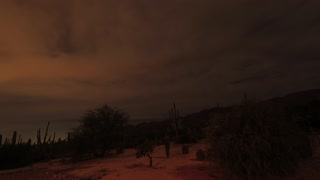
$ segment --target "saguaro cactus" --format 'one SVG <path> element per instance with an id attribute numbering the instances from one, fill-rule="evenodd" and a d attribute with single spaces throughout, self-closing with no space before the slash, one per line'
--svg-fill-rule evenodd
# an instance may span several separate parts
<path id="1" fill-rule="evenodd" d="M 27 146 L 31 146 L 31 139 L 28 139 L 27 144 Z"/>
<path id="2" fill-rule="evenodd" d="M 47 143 L 47 139 L 48 131 L 50 123 L 50 121 L 48 121 L 45 134 L 44 136 L 43 143 Z"/>
<path id="3" fill-rule="evenodd" d="M 55 133 L 54 131 L 52 143 L 55 143 Z"/>
<path id="4" fill-rule="evenodd" d="M 5 145 L 9 145 L 9 140 L 10 139 L 6 138 L 4 144 Z"/>
<path id="5" fill-rule="evenodd" d="M 173 106 L 169 111 L 170 120 L 173 122 L 173 125 L 175 129 L 177 137 L 178 136 L 180 136 L 180 127 L 179 116 L 179 112 L 177 108 L 176 107 L 175 103 L 173 103 Z"/>
<path id="6" fill-rule="evenodd" d="M 20 144 L 22 144 L 22 141 L 21 134 L 19 134 L 17 143 Z"/>
<path id="7" fill-rule="evenodd" d="M 37 144 L 40 145 L 41 143 L 41 128 L 39 128 L 37 132 Z"/>
<path id="8" fill-rule="evenodd" d="M 15 145 L 16 144 L 17 138 L 17 132 L 15 130 L 12 137 L 12 143 L 10 144 Z"/>
<path id="9" fill-rule="evenodd" d="M 50 140 L 47 141 L 48 129 L 49 129 L 50 121 L 48 121 L 45 133 L 43 140 L 42 142 L 41 139 L 41 128 L 38 129 L 37 134 L 37 144 L 45 144 L 49 142 Z"/>

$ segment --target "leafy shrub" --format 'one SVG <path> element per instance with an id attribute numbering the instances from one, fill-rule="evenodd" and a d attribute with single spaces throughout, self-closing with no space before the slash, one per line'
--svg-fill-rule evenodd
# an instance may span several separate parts
<path id="1" fill-rule="evenodd" d="M 204 150 L 200 149 L 198 149 L 196 153 L 196 156 L 197 160 L 203 161 L 204 159 L 205 161 L 205 154 Z"/>
<path id="2" fill-rule="evenodd" d="M 313 154 L 310 142 L 308 138 L 308 134 L 301 129 L 296 122 L 291 119 L 287 118 L 286 114 L 281 109 L 269 109 L 247 104 L 236 108 L 231 113 L 226 114 L 214 119 L 207 131 L 207 135 L 209 142 L 209 155 L 210 161 L 217 161 L 232 174 L 243 177 L 258 176 L 283 175 L 292 174 L 297 167 L 298 163 L 301 158 L 309 157 Z"/>

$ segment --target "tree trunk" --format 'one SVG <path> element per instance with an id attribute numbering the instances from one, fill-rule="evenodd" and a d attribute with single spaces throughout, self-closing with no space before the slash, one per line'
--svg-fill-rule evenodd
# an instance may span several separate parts
<path id="1" fill-rule="evenodd" d="M 152 167 L 152 157 L 149 155 L 148 154 L 149 160 L 149 167 Z"/>

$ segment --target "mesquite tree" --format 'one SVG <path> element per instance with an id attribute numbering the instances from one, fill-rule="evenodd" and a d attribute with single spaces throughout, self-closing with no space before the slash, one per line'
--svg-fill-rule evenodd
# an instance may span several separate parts
<path id="1" fill-rule="evenodd" d="M 75 135 L 76 133 L 78 139 L 82 140 L 81 144 L 85 143 L 88 148 L 94 153 L 96 157 L 103 157 L 107 151 L 114 147 L 121 139 L 123 135 L 123 128 L 129 118 L 129 115 L 115 107 L 111 107 L 107 105 L 103 105 L 97 108 L 88 110 L 84 115 L 80 121 L 81 124 L 79 128 L 75 130 Z"/>

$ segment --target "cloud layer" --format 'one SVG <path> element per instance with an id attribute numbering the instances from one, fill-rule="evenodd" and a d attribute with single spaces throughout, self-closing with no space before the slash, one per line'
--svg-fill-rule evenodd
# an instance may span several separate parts
<path id="1" fill-rule="evenodd" d="M 304 89 L 319 88 L 320 48 L 319 2 L 311 0 L 276 1 L 238 0 L 219 1 L 203 0 L 199 2 L 188 0 L 153 1 L 147 0 L 47 0 L 2 0 L 0 4 L 0 111 L 1 127 L 5 127 L 7 121 L 37 121 L 45 119 L 78 119 L 84 109 L 103 103 L 107 103 L 121 107 L 130 113 L 133 118 L 154 117 L 164 117 L 172 101 L 176 101 L 182 112 L 186 113 L 221 104 L 238 103 L 245 91 L 253 98 L 262 99 Z"/>

